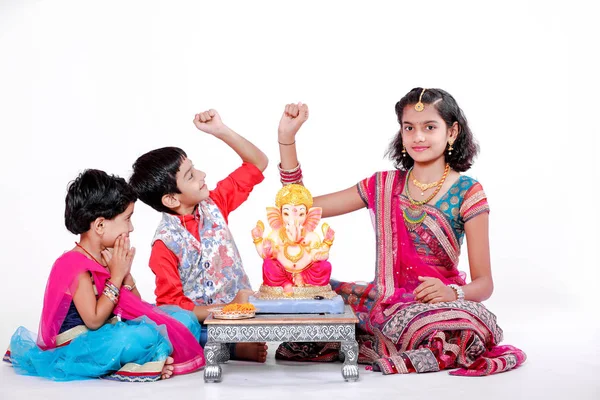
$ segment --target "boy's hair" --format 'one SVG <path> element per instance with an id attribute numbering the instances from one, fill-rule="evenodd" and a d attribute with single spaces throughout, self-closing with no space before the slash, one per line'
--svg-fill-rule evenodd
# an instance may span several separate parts
<path id="1" fill-rule="evenodd" d="M 69 185 L 65 201 L 65 227 L 74 234 L 81 234 L 88 231 L 92 222 L 98 218 L 112 219 L 125 211 L 129 205 L 137 200 L 136 194 L 123 178 L 108 174 L 104 171 L 93 169 L 87 169 L 74 180 Z"/>
<path id="2" fill-rule="evenodd" d="M 423 94 L 421 101 L 425 104 L 433 104 L 439 114 L 449 128 L 457 121 L 459 128 L 459 133 L 453 145 L 452 154 L 444 153 L 446 161 L 453 170 L 460 172 L 467 171 L 472 165 L 474 159 L 479 152 L 479 148 L 468 125 L 467 120 L 464 114 L 453 97 L 445 91 L 440 89 L 427 89 Z M 396 104 L 395 109 L 400 127 L 400 131 L 391 143 L 386 154 L 393 160 L 397 169 L 408 171 L 414 164 L 414 160 L 407 154 L 403 156 L 402 128 L 403 110 L 408 105 L 413 105 L 417 103 L 424 88 L 414 88 L 407 94 Z"/>
<path id="3" fill-rule="evenodd" d="M 167 194 L 181 193 L 177 186 L 176 176 L 184 159 L 188 156 L 182 149 L 175 147 L 166 147 L 151 151 L 139 157 L 132 166 L 133 170 L 129 183 L 137 194 L 141 201 L 158 211 L 171 214 L 175 213 L 162 203 L 162 197 Z"/>

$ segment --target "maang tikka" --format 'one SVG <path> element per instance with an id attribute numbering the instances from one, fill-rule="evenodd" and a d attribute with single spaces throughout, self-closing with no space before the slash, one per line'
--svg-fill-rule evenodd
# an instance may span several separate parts
<path id="1" fill-rule="evenodd" d="M 415 104 L 414 109 L 418 112 L 420 112 L 424 110 L 424 105 L 422 102 L 422 97 L 427 88 L 423 88 L 421 93 L 419 97 L 419 101 Z"/>

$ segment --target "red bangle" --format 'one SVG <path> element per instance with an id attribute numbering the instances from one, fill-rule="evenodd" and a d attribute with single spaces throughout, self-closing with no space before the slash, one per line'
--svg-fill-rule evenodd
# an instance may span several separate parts
<path id="1" fill-rule="evenodd" d="M 300 171 L 301 172 L 291 175 L 287 175 L 281 174 L 280 176 L 282 181 L 293 181 L 298 180 L 302 178 L 302 172 Z"/>
<path id="2" fill-rule="evenodd" d="M 283 185 L 298 183 L 302 184 L 302 179 L 303 177 L 301 168 L 299 163 L 295 168 L 289 170 L 285 170 L 281 168 L 281 164 L 279 163 L 278 168 L 280 172 L 280 180 Z"/>

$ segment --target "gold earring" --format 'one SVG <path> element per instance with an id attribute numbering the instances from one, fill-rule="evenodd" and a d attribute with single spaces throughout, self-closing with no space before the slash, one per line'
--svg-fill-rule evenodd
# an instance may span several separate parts
<path id="1" fill-rule="evenodd" d="M 406 150 L 404 145 L 403 143 L 402 156 L 402 157 L 406 157 Z"/>
<path id="2" fill-rule="evenodd" d="M 448 151 L 448 155 L 451 155 L 452 154 L 453 146 L 454 141 L 452 140 L 451 140 L 448 142 L 449 146 Z"/>

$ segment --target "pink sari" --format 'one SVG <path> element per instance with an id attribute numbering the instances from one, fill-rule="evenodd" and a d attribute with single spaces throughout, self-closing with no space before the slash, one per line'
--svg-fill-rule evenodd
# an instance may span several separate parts
<path id="1" fill-rule="evenodd" d="M 499 346 L 503 335 L 501 328 L 497 325 L 495 316 L 480 303 L 463 300 L 445 303 L 429 304 L 417 302 L 412 292 L 421 283 L 417 277 L 436 277 L 445 284 L 454 283 L 465 285 L 464 280 L 457 268 L 445 268 L 428 265 L 417 252 L 414 244 L 405 224 L 400 203 L 404 182 L 399 171 L 379 172 L 370 178 L 365 186 L 359 187 L 361 196 L 367 201 L 376 235 L 376 271 L 373 285 L 366 286 L 344 283 L 332 285 L 352 307 L 359 318 L 359 330 L 357 336 L 360 351 L 359 362 L 372 364 L 373 368 L 387 374 L 438 371 L 442 369 L 460 368 L 450 374 L 475 376 L 488 375 L 506 371 L 521 365 L 526 359 L 525 353 L 513 346 Z M 320 361 L 330 361 L 336 359 L 339 345 L 299 344 L 288 343 L 281 346 L 276 355 L 280 359 Z"/>
<path id="2" fill-rule="evenodd" d="M 521 365 L 526 359 L 525 353 L 511 346 L 497 346 L 502 339 L 502 331 L 496 323 L 496 317 L 479 302 L 459 301 L 431 305 L 415 302 L 412 292 L 420 283 L 417 278 L 423 276 L 439 278 L 444 284 L 454 283 L 465 284 L 457 269 L 444 269 L 427 265 L 417 253 L 404 221 L 399 203 L 399 195 L 403 192 L 404 181 L 399 179 L 400 171 L 380 172 L 369 179 L 367 191 L 369 209 L 373 214 L 375 231 L 377 236 L 376 286 L 377 294 L 373 307 L 369 311 L 366 326 L 368 332 L 375 336 L 370 351 L 365 348 L 375 363 L 384 373 L 423 372 L 459 367 L 452 375 L 487 375 L 505 371 Z"/>
<path id="3" fill-rule="evenodd" d="M 56 339 L 67 313 L 78 284 L 78 277 L 82 272 L 89 271 L 92 275 L 98 293 L 102 293 L 106 281 L 110 276 L 109 272 L 103 267 L 78 252 L 71 251 L 64 254 L 54 264 L 49 277 L 46 289 L 37 342 L 38 346 L 43 349 L 51 349 L 57 346 Z M 205 363 L 202 348 L 194 336 L 185 326 L 156 307 L 145 302 L 127 290 L 121 290 L 118 304 L 114 310 L 115 314 L 129 320 L 142 316 L 146 316 L 158 325 L 162 325 L 166 327 L 169 339 L 173 347 L 174 369 L 174 374 L 184 374 L 192 372 L 204 367 Z"/>

